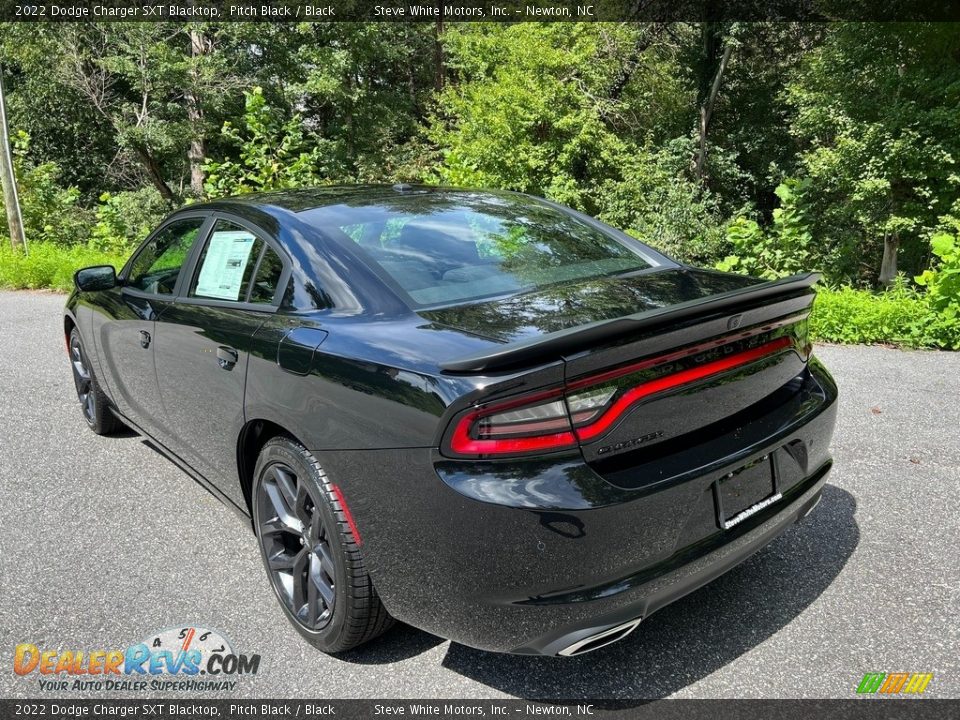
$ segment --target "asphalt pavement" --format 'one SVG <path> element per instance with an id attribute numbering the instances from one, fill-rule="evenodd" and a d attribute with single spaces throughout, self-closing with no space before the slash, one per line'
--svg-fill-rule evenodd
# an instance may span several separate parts
<path id="1" fill-rule="evenodd" d="M 0 697 L 105 697 L 111 693 L 39 690 L 37 672 L 22 678 L 12 672 L 15 645 L 29 642 L 46 649 L 123 649 L 167 627 L 201 626 L 222 631 L 237 650 L 262 656 L 258 674 L 240 678 L 230 696 L 322 698 L 469 698 L 850 697 L 865 672 L 934 672 L 927 697 L 960 697 L 960 353 L 908 352 L 878 347 L 819 346 L 816 351 L 834 373 L 842 395 L 834 446 L 835 465 L 820 505 L 808 519 L 720 579 L 645 620 L 627 641 L 575 659 L 507 656 L 472 650 L 402 625 L 361 650 L 337 658 L 321 655 L 288 626 L 269 588 L 251 531 L 232 513 L 135 434 L 98 438 L 85 427 L 75 395 L 61 332 L 63 295 L 0 291 Z"/>

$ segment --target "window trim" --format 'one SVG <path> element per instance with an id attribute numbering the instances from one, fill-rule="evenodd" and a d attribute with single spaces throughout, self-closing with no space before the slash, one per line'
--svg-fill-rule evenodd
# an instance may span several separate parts
<path id="1" fill-rule="evenodd" d="M 118 277 L 121 291 L 126 292 L 136 297 L 149 298 L 156 298 L 173 302 L 179 297 L 184 276 L 184 269 L 192 266 L 197 246 L 205 242 L 211 226 L 211 220 L 213 216 L 209 211 L 201 211 L 197 210 L 180 213 L 170 216 L 145 238 L 137 249 L 124 265 Z M 184 263 L 181 267 L 172 294 L 153 293 L 137 288 L 128 285 L 129 275 L 138 258 L 146 251 L 147 246 L 163 232 L 175 223 L 196 218 L 202 219 L 197 236 L 188 252 Z"/>
<path id="2" fill-rule="evenodd" d="M 187 264 L 189 281 L 182 282 L 183 278 L 178 278 L 177 294 L 175 299 L 178 304 L 207 307 L 228 308 L 273 313 L 279 311 L 281 302 L 292 275 L 292 265 L 286 252 L 281 245 L 273 236 L 258 225 L 230 213 L 218 211 L 209 214 L 209 224 L 206 228 L 202 242 L 198 242 L 188 258 Z M 235 301 L 212 298 L 190 297 L 189 291 L 197 272 L 200 257 L 219 220 L 229 222 L 249 232 L 264 243 L 264 248 L 258 256 L 245 301 Z M 252 289 L 252 282 L 256 277 L 263 256 L 267 247 L 273 249 L 280 259 L 283 267 L 275 293 L 270 304 L 248 302 Z"/>

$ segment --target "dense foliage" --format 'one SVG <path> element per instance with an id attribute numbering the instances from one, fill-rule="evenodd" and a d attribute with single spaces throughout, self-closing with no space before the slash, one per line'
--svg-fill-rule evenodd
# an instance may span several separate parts
<path id="1" fill-rule="evenodd" d="M 0 25 L 0 61 L 4 68 L 26 233 L 36 258 L 34 264 L 1 254 L 0 285 L 64 285 L 41 267 L 43 258 L 120 257 L 170 208 L 199 198 L 310 184 L 411 181 L 506 188 L 547 196 L 597 216 L 682 260 L 771 278 L 810 268 L 824 272 L 826 287 L 814 326 L 825 339 L 956 347 L 960 286 L 960 30 L 956 25 L 734 23 L 620 24 L 262 24 L 68 23 L 45 25 Z"/>

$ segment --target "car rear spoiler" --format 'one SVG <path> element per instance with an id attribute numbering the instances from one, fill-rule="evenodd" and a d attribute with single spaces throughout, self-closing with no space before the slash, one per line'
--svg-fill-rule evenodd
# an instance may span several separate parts
<path id="1" fill-rule="evenodd" d="M 510 344 L 488 351 L 441 362 L 440 367 L 449 373 L 470 373 L 483 372 L 519 366 L 550 358 L 555 358 L 632 333 L 681 322 L 699 316 L 718 313 L 764 300 L 805 294 L 822 276 L 812 272 L 792 276 L 778 280 L 761 283 L 731 291 L 609 320 L 598 321 L 551 333 L 532 339 Z"/>

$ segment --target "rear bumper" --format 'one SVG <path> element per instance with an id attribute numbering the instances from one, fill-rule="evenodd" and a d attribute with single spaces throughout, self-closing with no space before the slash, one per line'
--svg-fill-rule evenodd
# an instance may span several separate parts
<path id="1" fill-rule="evenodd" d="M 578 453 L 524 462 L 478 463 L 450 461 L 427 449 L 317 453 L 328 473 L 343 488 L 361 535 L 365 559 L 381 598 L 394 617 L 427 631 L 473 647 L 494 651 L 551 655 L 609 628 L 643 617 L 707 583 L 763 547 L 815 507 L 831 465 L 828 448 L 835 422 L 836 388 L 829 374 L 814 360 L 791 402 L 779 404 L 756 422 L 763 428 L 762 438 L 739 427 L 730 430 L 732 440 L 709 435 L 684 455 L 710 450 L 696 467 L 665 463 L 674 474 L 658 474 L 647 462 L 627 486 L 623 469 L 602 478 Z M 781 498 L 724 530 L 714 495 L 714 482 L 728 473 L 769 454 L 778 459 Z"/>
<path id="2" fill-rule="evenodd" d="M 555 655 L 604 631 L 632 620 L 643 620 L 658 610 L 717 578 L 767 545 L 788 528 L 809 514 L 819 502 L 830 466 L 826 465 L 792 494 L 773 516 L 732 540 L 716 542 L 714 549 L 698 555 L 688 550 L 691 560 L 681 555 L 664 564 L 624 579 L 607 589 L 605 597 L 592 604 L 591 610 L 598 614 L 553 630 L 510 651 L 515 653 Z"/>

